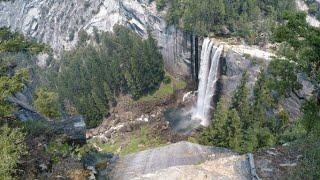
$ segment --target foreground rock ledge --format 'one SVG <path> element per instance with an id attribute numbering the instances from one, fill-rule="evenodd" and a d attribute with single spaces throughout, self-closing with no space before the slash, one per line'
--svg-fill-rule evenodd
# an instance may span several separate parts
<path id="1" fill-rule="evenodd" d="M 167 179 L 165 180 L 174 179 L 250 179 L 251 176 L 250 171 L 250 166 L 247 155 L 239 155 L 227 149 L 200 145 L 187 142 L 178 142 L 180 143 L 171 144 L 166 146 L 140 152 L 122 157 L 116 162 L 111 174 L 111 179 Z"/>

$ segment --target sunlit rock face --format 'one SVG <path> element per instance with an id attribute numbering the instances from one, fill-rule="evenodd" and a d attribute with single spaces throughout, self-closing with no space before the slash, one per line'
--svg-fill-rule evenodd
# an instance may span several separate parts
<path id="1" fill-rule="evenodd" d="M 248 55 L 249 51 L 245 48 L 232 46 L 226 53 L 224 60 L 224 67 L 225 71 L 221 75 L 221 79 L 220 79 L 222 86 L 221 92 L 221 96 L 224 96 L 227 100 L 230 103 L 241 81 L 243 73 L 246 72 L 248 76 L 247 83 L 247 87 L 249 91 L 249 98 L 252 98 L 255 84 L 262 69 L 266 69 L 269 64 L 271 59 L 272 53 L 264 52 L 258 49 L 257 48 L 254 54 L 250 54 L 251 58 L 244 57 L 244 53 Z M 300 109 L 305 99 L 309 99 L 312 95 L 314 88 L 312 84 L 308 79 L 306 75 L 302 73 L 297 74 L 299 84 L 300 82 L 303 88 L 295 93 L 291 92 L 289 97 L 284 98 L 279 102 L 280 106 L 284 108 L 288 113 L 291 120 L 295 120 L 299 118 L 302 114 Z M 267 113 L 269 116 L 273 115 L 278 112 L 274 109 Z"/>
<path id="2" fill-rule="evenodd" d="M 295 1 L 297 9 L 300 11 L 306 12 L 307 14 L 306 20 L 308 24 L 314 27 L 320 27 L 320 23 L 316 17 L 309 14 L 308 13 L 309 8 L 307 4 L 303 1 L 301 0 L 297 0 Z M 317 3 L 320 4 L 320 0 L 316 0 Z"/>
<path id="3" fill-rule="evenodd" d="M 79 39 L 79 32 L 84 31 L 89 34 L 93 33 L 94 29 L 111 32 L 115 24 L 121 24 L 133 30 L 142 37 L 147 38 L 149 28 L 152 32 L 153 36 L 157 39 L 161 52 L 162 52 L 167 70 L 175 74 L 184 76 L 189 74 L 190 54 L 190 40 L 189 36 L 172 26 L 167 26 L 165 19 L 165 10 L 161 12 L 157 12 L 155 2 L 149 4 L 149 0 L 57 0 L 16 0 L 13 2 L 0 2 L 0 27 L 7 26 L 14 30 L 20 31 L 24 34 L 37 40 L 51 45 L 54 51 L 54 55 L 58 58 L 63 50 L 70 50 L 75 47 Z"/>

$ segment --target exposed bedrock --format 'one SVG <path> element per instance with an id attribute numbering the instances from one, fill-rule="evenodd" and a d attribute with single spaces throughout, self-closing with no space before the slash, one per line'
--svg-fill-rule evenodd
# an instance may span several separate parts
<path id="1" fill-rule="evenodd" d="M 224 72 L 221 76 L 220 81 L 222 85 L 221 94 L 227 98 L 230 102 L 237 88 L 240 83 L 243 73 L 247 71 L 248 77 L 247 86 L 252 97 L 253 93 L 253 89 L 259 75 L 262 67 L 265 67 L 269 64 L 271 53 L 269 57 L 260 50 L 252 51 L 256 53 L 251 55 L 250 51 L 240 52 L 238 47 L 232 47 L 226 51 L 224 61 Z M 280 104 L 289 114 L 291 120 L 295 120 L 299 118 L 301 114 L 300 109 L 305 99 L 311 98 L 314 88 L 312 84 L 307 78 L 306 75 L 299 73 L 301 74 L 297 74 L 298 80 L 303 86 L 301 90 L 295 93 L 291 93 L 290 96 L 281 101 Z M 250 55 L 250 57 L 244 57 L 246 56 Z M 272 113 L 277 113 L 275 112 L 269 112 Z"/>
<path id="2" fill-rule="evenodd" d="M 63 50 L 72 50 L 76 45 L 79 38 L 79 32 L 84 31 L 90 34 L 96 29 L 102 31 L 112 31 L 114 25 L 119 24 L 123 25 L 133 30 L 145 39 L 148 34 L 148 29 L 151 29 L 153 35 L 157 40 L 165 61 L 165 65 L 167 70 L 174 74 L 182 76 L 190 75 L 190 59 L 191 55 L 190 51 L 191 43 L 191 39 L 189 35 L 172 26 L 168 26 L 165 21 L 165 10 L 159 13 L 156 8 L 155 2 L 149 4 L 149 0 L 54 0 L 31 0 L 27 1 L 23 0 L 16 0 L 13 2 L 0 2 L 0 27 L 6 26 L 21 32 L 27 36 L 48 44 L 53 48 L 55 56 L 59 56 Z"/>
<path id="3" fill-rule="evenodd" d="M 115 164 L 111 174 L 112 179 L 189 179 L 245 179 L 249 179 L 250 175 L 250 167 L 248 159 L 246 155 L 239 155 L 228 150 L 227 149 L 200 145 L 187 142 L 181 142 L 177 143 L 128 155 L 120 158 Z"/>

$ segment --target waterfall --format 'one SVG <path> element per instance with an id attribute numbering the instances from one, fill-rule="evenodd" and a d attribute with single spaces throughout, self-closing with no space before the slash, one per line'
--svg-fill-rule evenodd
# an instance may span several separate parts
<path id="1" fill-rule="evenodd" d="M 218 79 L 218 75 L 219 61 L 223 48 L 223 46 L 216 47 L 210 39 L 206 38 L 203 43 L 202 47 L 201 56 L 199 75 L 198 96 L 196 106 L 193 113 L 192 118 L 201 120 L 201 125 L 208 126 L 209 124 L 210 115 L 211 101 L 216 89 L 216 83 Z"/>

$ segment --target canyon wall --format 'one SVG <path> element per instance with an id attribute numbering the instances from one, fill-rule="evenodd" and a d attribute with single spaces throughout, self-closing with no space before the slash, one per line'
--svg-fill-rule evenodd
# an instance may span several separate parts
<path id="1" fill-rule="evenodd" d="M 147 37 L 149 28 L 153 36 L 157 39 L 159 47 L 163 55 L 167 71 L 179 76 L 186 76 L 190 75 L 191 39 L 189 35 L 174 27 L 166 24 L 165 18 L 166 10 L 158 12 L 156 8 L 155 2 L 149 3 L 149 0 L 53 0 L 16 0 L 12 2 L 0 2 L 0 27 L 9 27 L 13 30 L 21 32 L 27 36 L 35 39 L 40 42 L 47 43 L 52 47 L 55 57 L 59 57 L 64 50 L 71 50 L 76 47 L 79 38 L 79 34 L 84 31 L 91 35 L 95 30 L 109 32 L 113 32 L 113 26 L 117 24 L 123 25 L 133 30 L 143 38 Z"/>

